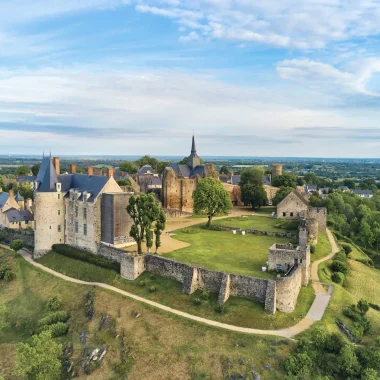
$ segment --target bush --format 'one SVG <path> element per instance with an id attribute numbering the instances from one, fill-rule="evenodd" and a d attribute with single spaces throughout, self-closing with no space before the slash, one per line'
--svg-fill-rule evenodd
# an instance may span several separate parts
<path id="1" fill-rule="evenodd" d="M 316 251 L 316 247 L 312 245 L 311 244 L 310 249 L 311 254 L 314 254 Z"/>
<path id="2" fill-rule="evenodd" d="M 10 267 L 9 264 L 1 264 L 0 267 L 0 280 L 3 279 L 7 281 L 10 281 L 14 279 L 15 278 L 15 274 L 12 272 Z"/>
<path id="3" fill-rule="evenodd" d="M 157 290 L 156 286 L 152 285 L 149 287 L 149 292 L 153 293 L 154 292 Z"/>
<path id="4" fill-rule="evenodd" d="M 333 272 L 340 272 L 344 274 L 347 274 L 348 270 L 348 268 L 346 264 L 338 260 L 334 260 L 331 265 L 331 268 Z"/>
<path id="5" fill-rule="evenodd" d="M 369 305 L 367 301 L 363 299 L 360 299 L 357 304 L 357 309 L 359 310 L 360 314 L 364 316 L 368 311 L 369 309 Z"/>
<path id="6" fill-rule="evenodd" d="M 214 311 L 220 314 L 224 314 L 225 313 L 225 309 L 224 305 L 216 305 L 214 310 L 216 310 Z"/>
<path id="7" fill-rule="evenodd" d="M 68 318 L 69 320 L 69 315 L 64 311 L 59 311 L 52 313 L 43 318 L 38 321 L 38 326 L 41 327 L 50 325 L 55 324 L 59 322 L 67 322 Z"/>
<path id="8" fill-rule="evenodd" d="M 5 232 L 1 231 L 0 232 L 0 242 L 3 241 L 5 241 L 3 240 L 7 237 L 6 236 Z"/>
<path id="9" fill-rule="evenodd" d="M 340 252 L 336 254 L 335 253 L 334 260 L 342 261 L 340 262 L 346 262 L 347 258 L 345 253 L 346 252 L 342 251 Z"/>
<path id="10" fill-rule="evenodd" d="M 18 252 L 24 247 L 24 244 L 22 240 L 14 240 L 10 243 L 10 247 L 13 251 L 17 253 Z"/>
<path id="11" fill-rule="evenodd" d="M 60 309 L 62 302 L 61 298 L 58 296 L 54 296 L 50 298 L 49 298 L 48 302 L 47 307 L 50 311 L 56 311 Z"/>
<path id="12" fill-rule="evenodd" d="M 343 284 L 345 277 L 343 273 L 339 272 L 333 272 L 332 277 L 331 277 L 333 282 L 334 282 L 341 285 L 342 284 Z"/>
<path id="13" fill-rule="evenodd" d="M 142 280 L 142 281 L 139 282 L 139 286 L 144 287 L 146 284 L 146 282 Z"/>
<path id="14" fill-rule="evenodd" d="M 380 306 L 376 304 L 370 303 L 369 302 L 369 306 L 373 309 L 379 311 L 380 311 Z"/>
<path id="15" fill-rule="evenodd" d="M 155 280 L 155 278 L 156 278 L 154 274 L 150 274 L 149 278 L 151 279 L 149 280 Z"/>
<path id="16" fill-rule="evenodd" d="M 51 335 L 53 338 L 65 335 L 68 332 L 69 326 L 67 323 L 59 322 L 54 324 L 45 326 L 42 329 L 41 327 L 41 332 L 44 331 L 50 331 Z"/>
<path id="17" fill-rule="evenodd" d="M 352 247 L 346 244 L 342 244 L 342 247 L 344 251 L 347 256 L 352 252 Z"/>
<path id="18" fill-rule="evenodd" d="M 7 281 L 12 281 L 16 277 L 14 273 L 10 271 L 7 271 L 4 276 L 4 280 Z"/>
<path id="19" fill-rule="evenodd" d="M 106 269 L 110 269 L 120 273 L 120 264 L 115 261 L 111 260 L 89 253 L 69 246 L 64 244 L 53 244 L 52 248 L 54 252 L 61 254 L 65 256 L 102 267 Z"/>
<path id="20" fill-rule="evenodd" d="M 210 295 L 209 291 L 205 290 L 201 293 L 201 297 L 203 300 L 207 300 L 209 299 L 209 295 Z"/>
<path id="21" fill-rule="evenodd" d="M 200 305 L 202 302 L 200 298 L 194 298 L 193 300 L 193 304 L 196 305 Z"/>

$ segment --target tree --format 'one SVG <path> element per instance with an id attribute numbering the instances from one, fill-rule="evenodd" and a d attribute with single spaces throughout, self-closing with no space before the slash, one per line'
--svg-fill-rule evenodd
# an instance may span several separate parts
<path id="1" fill-rule="evenodd" d="M 310 184 L 317 184 L 318 180 L 317 176 L 313 173 L 309 173 L 305 175 L 303 179 L 304 179 L 305 183 Z"/>
<path id="2" fill-rule="evenodd" d="M 263 170 L 256 168 L 253 168 L 246 170 L 242 173 L 240 182 L 241 194 L 241 198 L 245 205 L 250 205 L 253 209 L 258 208 L 265 205 L 267 201 L 267 196 L 265 190 L 263 186 Z"/>
<path id="3" fill-rule="evenodd" d="M 155 158 L 148 155 L 146 155 L 135 161 L 135 162 L 139 168 L 145 165 L 149 165 L 159 173 L 163 171 L 166 166 L 168 166 L 169 162 L 165 161 L 161 161 Z M 186 158 L 186 162 L 187 164 L 187 160 Z"/>
<path id="4" fill-rule="evenodd" d="M 33 165 L 31 169 L 33 176 L 37 176 L 39 171 L 40 167 L 41 164 L 39 163 L 35 163 L 37 164 Z"/>
<path id="5" fill-rule="evenodd" d="M 363 372 L 360 379 L 363 380 L 378 380 L 380 377 L 380 375 L 375 369 L 371 368 L 366 368 Z"/>
<path id="6" fill-rule="evenodd" d="M 137 173 L 138 169 L 137 166 L 132 163 L 128 161 L 124 161 L 126 162 L 122 162 L 119 166 L 119 169 L 129 174 L 133 174 Z"/>
<path id="7" fill-rule="evenodd" d="M 228 170 L 227 166 L 223 165 L 225 166 L 222 166 L 219 172 L 220 172 L 220 174 L 230 175 L 231 173 L 229 169 Z"/>
<path id="8" fill-rule="evenodd" d="M 23 378 L 33 380 L 54 380 L 60 378 L 61 366 L 61 362 L 59 359 L 62 353 L 62 345 L 57 343 L 52 339 L 50 331 L 45 331 L 37 335 L 32 336 L 30 343 L 21 343 L 18 348 L 16 360 L 16 373 Z"/>
<path id="9" fill-rule="evenodd" d="M 277 205 L 294 189 L 291 187 L 280 187 L 278 191 L 276 193 L 272 200 L 273 204 L 273 205 Z"/>
<path id="10" fill-rule="evenodd" d="M 160 209 L 160 213 L 158 219 L 157 219 L 154 231 L 156 239 L 155 238 L 156 252 L 157 254 L 158 249 L 161 245 L 161 236 L 162 232 L 165 228 L 166 221 L 166 217 L 164 211 Z"/>
<path id="11" fill-rule="evenodd" d="M 272 185 L 276 187 L 288 187 L 295 188 L 297 185 L 297 177 L 291 173 L 284 173 L 284 174 L 277 176 L 272 179 Z"/>
<path id="12" fill-rule="evenodd" d="M 193 194 L 194 206 L 194 212 L 197 213 L 207 215 L 208 219 L 206 226 L 208 227 L 212 224 L 212 219 L 217 213 L 227 214 L 232 205 L 228 191 L 224 189 L 223 185 L 218 179 L 212 178 L 204 178 L 200 179 Z"/>
<path id="13" fill-rule="evenodd" d="M 20 194 L 24 199 L 29 198 L 29 199 L 33 199 L 33 195 L 34 195 L 32 186 L 30 183 L 26 182 L 23 183 L 22 182 L 18 188 L 18 190 Z"/>
<path id="14" fill-rule="evenodd" d="M 24 244 L 22 240 L 13 240 L 10 244 L 10 248 L 16 253 L 18 253 L 24 246 Z"/>
<path id="15" fill-rule="evenodd" d="M 132 184 L 130 179 L 128 178 L 122 178 L 117 181 L 117 182 L 119 186 L 131 186 Z"/>
<path id="16" fill-rule="evenodd" d="M 31 171 L 30 167 L 26 165 L 23 165 L 16 168 L 15 173 L 18 176 L 25 176 L 29 175 Z"/>
<path id="17" fill-rule="evenodd" d="M 147 231 L 151 230 L 153 223 L 159 219 L 160 213 L 160 207 L 156 202 L 153 194 L 141 194 L 137 196 L 132 195 L 129 201 L 129 203 L 126 209 L 128 213 L 131 217 L 134 223 L 131 228 L 130 232 L 130 236 L 134 238 L 138 247 L 138 253 L 142 255 L 142 241 L 143 241 Z M 150 236 L 148 231 L 148 240 Z"/>
<path id="18" fill-rule="evenodd" d="M 374 243 L 375 238 L 370 225 L 365 219 L 363 219 L 360 224 L 360 228 L 359 239 L 364 245 L 366 248 Z"/>
<path id="19" fill-rule="evenodd" d="M 355 189 L 355 181 L 349 179 L 345 179 L 343 182 L 343 185 L 348 187 L 350 189 Z"/>
<path id="20" fill-rule="evenodd" d="M 369 308 L 369 305 L 367 301 L 363 299 L 360 299 L 357 304 L 357 309 L 359 310 L 360 314 L 364 315 L 368 312 Z"/>

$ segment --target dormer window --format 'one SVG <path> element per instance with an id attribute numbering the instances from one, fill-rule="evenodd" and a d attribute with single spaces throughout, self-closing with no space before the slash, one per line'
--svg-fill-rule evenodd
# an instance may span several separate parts
<path id="1" fill-rule="evenodd" d="M 61 183 L 57 182 L 59 183 L 56 183 L 56 190 L 57 192 L 61 192 Z"/>

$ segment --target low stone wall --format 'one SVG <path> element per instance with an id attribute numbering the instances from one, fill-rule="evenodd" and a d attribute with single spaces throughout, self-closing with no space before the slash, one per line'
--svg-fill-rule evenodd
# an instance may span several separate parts
<path id="1" fill-rule="evenodd" d="M 19 240 L 23 241 L 25 247 L 30 248 L 33 252 L 34 248 L 34 233 L 33 231 L 21 230 L 21 231 L 8 228 L 2 228 L 0 230 L 5 236 L 4 241 L 5 243 L 9 243 L 15 240 Z"/>
<path id="2" fill-rule="evenodd" d="M 299 270 L 289 277 L 273 280 L 244 276 L 217 271 L 209 270 L 205 268 L 182 263 L 177 261 L 156 255 L 146 254 L 148 255 L 126 255 L 122 258 L 121 265 L 121 276 L 128 280 L 135 280 L 142 272 L 147 271 L 165 277 L 171 278 L 183 284 L 182 291 L 187 294 L 191 294 L 197 290 L 207 290 L 218 295 L 218 303 L 222 304 L 226 302 L 230 296 L 235 296 L 247 298 L 263 303 L 267 311 L 274 314 L 277 308 L 282 311 L 293 311 L 298 295 L 301 282 L 301 271 Z M 278 292 L 278 283 L 280 287 L 280 292 Z"/>
<path id="3" fill-rule="evenodd" d="M 134 253 L 123 250 L 100 243 L 100 244 L 97 245 L 97 253 L 98 255 L 111 260 L 121 263 L 122 260 L 124 256 L 129 255 L 133 255 Z"/>
<path id="4" fill-rule="evenodd" d="M 298 233 L 271 231 L 267 231 L 251 229 L 244 229 L 245 233 L 250 234 L 268 236 L 280 237 L 285 238 L 297 239 L 298 237 Z M 234 227 L 227 226 L 213 226 L 212 230 L 227 231 L 231 231 L 235 230 L 240 233 L 243 229 Z"/>
<path id="5" fill-rule="evenodd" d="M 183 218 L 188 217 L 192 215 L 192 213 L 174 209 L 164 209 L 165 214 L 167 217 L 176 218 Z"/>

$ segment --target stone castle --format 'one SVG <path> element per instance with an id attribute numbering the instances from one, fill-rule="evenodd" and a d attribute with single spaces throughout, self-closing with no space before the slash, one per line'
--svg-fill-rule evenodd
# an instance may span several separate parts
<path id="1" fill-rule="evenodd" d="M 113 177 L 113 169 L 108 169 L 108 176 L 101 176 L 93 175 L 93 171 L 90 167 L 87 174 L 77 174 L 75 164 L 71 165 L 69 174 L 60 174 L 60 158 L 44 157 L 34 185 L 35 200 L 34 205 L 35 231 L 34 257 L 38 258 L 51 250 L 53 244 L 66 244 L 92 252 L 97 253 L 100 244 L 117 247 L 135 242 L 129 236 L 131 221 L 128 215 L 124 210 L 129 201 L 129 194 L 123 192 Z"/>

